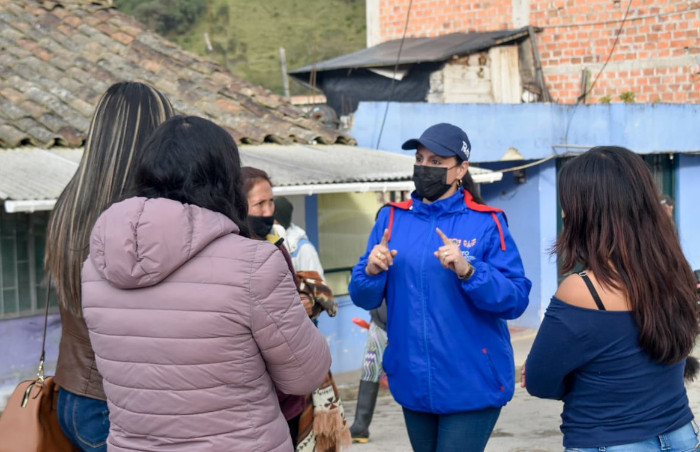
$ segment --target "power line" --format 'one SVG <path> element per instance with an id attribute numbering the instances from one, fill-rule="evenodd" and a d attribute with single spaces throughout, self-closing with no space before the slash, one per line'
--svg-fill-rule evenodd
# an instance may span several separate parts
<path id="1" fill-rule="evenodd" d="M 553 24 L 539 25 L 536 27 L 543 29 L 563 28 L 576 27 L 602 25 L 619 22 L 623 19 L 611 19 L 609 20 L 595 21 L 577 22 L 561 24 Z M 629 19 L 630 22 L 642 20 L 650 18 L 656 18 L 668 16 L 670 15 L 681 14 L 700 9 L 700 6 L 693 6 L 685 10 L 681 10 L 661 12 L 654 14 L 641 15 L 635 16 Z"/>
<path id="2" fill-rule="evenodd" d="M 410 0 L 407 13 L 403 33 L 400 42 L 393 74 L 392 79 L 389 96 L 387 100 L 386 106 L 379 132 L 376 147 L 374 148 L 379 149 L 380 143 L 388 112 L 389 106 L 393 96 L 396 84 L 396 78 L 402 49 L 405 39 L 409 23 L 410 13 L 413 1 L 414 0 Z"/>
<path id="3" fill-rule="evenodd" d="M 628 5 L 612 46 L 610 51 L 603 65 L 596 76 L 591 84 L 590 88 L 587 90 L 577 98 L 577 101 L 580 101 L 586 97 L 593 89 L 600 76 L 609 62 L 614 51 L 619 41 L 619 38 L 623 28 L 628 16 L 629 11 L 631 6 L 632 0 L 628 0 Z"/>
<path id="4" fill-rule="evenodd" d="M 590 88 L 586 89 L 582 94 L 578 96 L 576 102 L 573 106 L 571 115 L 568 119 L 563 142 L 568 143 L 568 136 L 570 127 L 578 105 L 591 93 L 603 71 L 604 71 L 611 58 L 614 51 L 619 41 L 620 36 L 628 16 L 631 6 L 632 0 L 629 0 L 625 13 L 616 34 L 615 39 L 606 59 L 596 76 L 591 84 Z"/>
<path id="5" fill-rule="evenodd" d="M 546 157 L 530 163 L 514 167 L 502 169 L 492 170 L 494 171 L 503 173 L 516 171 L 539 165 L 545 162 L 554 158 L 561 157 L 557 154 L 553 154 Z"/>

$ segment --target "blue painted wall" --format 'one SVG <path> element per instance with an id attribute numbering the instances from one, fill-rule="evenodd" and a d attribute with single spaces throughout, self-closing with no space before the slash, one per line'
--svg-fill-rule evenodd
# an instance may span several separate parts
<path id="1" fill-rule="evenodd" d="M 324 313 L 318 318 L 318 326 L 329 344 L 333 360 L 331 369 L 332 373 L 339 373 L 361 369 L 365 345 L 367 338 L 367 330 L 356 325 L 351 319 L 358 317 L 365 320 L 369 323 L 370 319 L 369 312 L 354 305 L 349 296 L 336 297 L 339 307 L 337 315 L 332 318 Z"/>
<path id="2" fill-rule="evenodd" d="M 536 278 L 541 291 L 536 298 L 530 297 L 538 305 L 538 322 L 533 325 L 527 318 L 523 325 L 530 327 L 538 327 L 551 297 L 555 292 L 558 286 L 556 257 L 549 253 L 558 235 L 557 226 L 561 213 L 557 207 L 556 172 L 556 162 L 552 160 L 541 165 L 534 171 L 534 175 L 538 180 L 538 191 L 537 195 L 540 201 L 540 209 L 537 217 L 540 233 L 539 242 L 541 251 L 539 273 L 532 276 L 533 282 Z M 523 214 L 518 216 L 522 218 Z"/>
<path id="3" fill-rule="evenodd" d="M 21 318 L 0 321 L 0 340 L 2 344 L 0 355 L 0 411 L 4 408 L 11 393 L 20 381 L 35 378 L 37 373 L 41 351 L 44 321 L 44 315 Z M 45 352 L 45 375 L 54 375 L 61 332 L 60 316 L 52 313 L 47 320 L 47 334 Z"/>
<path id="4" fill-rule="evenodd" d="M 686 155 L 678 155 L 678 168 L 676 180 L 675 209 L 675 214 L 680 236 L 681 244 L 692 269 L 700 269 L 700 155 Z M 686 132 L 697 133 L 699 123 L 694 130 Z"/>
<path id="5" fill-rule="evenodd" d="M 362 102 L 354 116 L 351 135 L 357 139 L 360 146 L 399 152 L 401 144 L 407 139 L 419 135 L 426 127 L 439 122 L 450 122 L 463 128 L 468 134 L 472 144 L 473 162 L 499 161 L 509 147 L 516 147 L 526 160 L 535 160 L 552 155 L 554 145 L 569 144 L 585 146 L 601 145 L 622 145 L 641 153 L 670 152 L 691 152 L 700 150 L 700 104 L 610 104 L 582 105 L 540 104 L 454 104 L 390 103 L 384 130 L 378 146 L 379 130 L 387 104 L 376 102 Z M 556 147 L 556 153 L 563 153 L 564 149 Z"/>
<path id="6" fill-rule="evenodd" d="M 550 298 L 557 286 L 557 271 L 555 258 L 548 253 L 556 238 L 556 193 L 555 186 L 556 166 L 553 159 L 541 165 L 525 169 L 526 182 L 522 184 L 516 182 L 512 172 L 506 172 L 501 182 L 481 185 L 482 195 L 486 203 L 504 209 L 507 215 L 509 228 L 515 240 L 521 255 L 527 276 L 533 283 L 530 295 L 530 303 L 524 314 L 512 323 L 518 326 L 533 328 L 538 328 Z M 513 167 L 513 162 L 483 165 L 493 170 L 498 170 Z"/>

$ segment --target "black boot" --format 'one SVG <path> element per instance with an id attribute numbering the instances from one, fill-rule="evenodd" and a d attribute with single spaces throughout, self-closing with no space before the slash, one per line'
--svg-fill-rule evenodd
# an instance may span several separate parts
<path id="1" fill-rule="evenodd" d="M 379 388 L 379 383 L 377 383 L 361 380 L 359 385 L 356 410 L 353 425 L 349 428 L 353 442 L 364 443 L 369 442 L 369 428 L 373 415 L 376 403 L 377 396 Z"/>

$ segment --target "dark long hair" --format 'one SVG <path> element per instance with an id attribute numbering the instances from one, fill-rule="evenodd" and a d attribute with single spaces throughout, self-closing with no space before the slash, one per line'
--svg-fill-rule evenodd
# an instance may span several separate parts
<path id="1" fill-rule="evenodd" d="M 56 285 L 60 302 L 65 309 L 82 316 L 80 274 L 82 265 L 89 253 L 89 236 L 97 218 L 109 205 L 121 198 L 133 178 L 135 163 L 147 138 L 161 123 L 173 115 L 172 105 L 164 95 L 151 86 L 136 82 L 121 82 L 113 85 L 104 93 L 97 105 L 91 121 L 82 157 L 76 172 L 59 197 L 49 219 L 45 263 L 48 272 Z"/>
<path id="2" fill-rule="evenodd" d="M 229 133 L 209 120 L 193 116 L 174 116 L 160 126 L 146 143 L 137 167 L 134 185 L 129 195 L 151 198 L 166 198 L 197 206 L 221 213 L 229 218 L 239 227 L 241 235 L 249 237 L 249 230 L 246 222 L 247 212 L 247 201 L 242 189 L 242 178 L 239 153 L 235 142 Z"/>
<path id="3" fill-rule="evenodd" d="M 659 193 L 650 171 L 641 157 L 623 147 L 595 147 L 565 164 L 560 173 L 558 186 L 563 216 L 563 229 L 554 248 L 561 258 L 563 272 L 569 272 L 579 263 L 591 271 L 602 285 L 622 291 L 627 295 L 639 330 L 640 346 L 656 361 L 669 364 L 685 359 L 693 348 L 698 331 L 698 309 L 695 277 L 683 254 L 674 226 L 658 201 Z"/>

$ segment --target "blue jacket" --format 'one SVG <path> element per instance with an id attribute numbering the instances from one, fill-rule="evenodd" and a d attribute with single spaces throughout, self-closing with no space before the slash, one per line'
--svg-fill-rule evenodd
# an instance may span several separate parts
<path id="1" fill-rule="evenodd" d="M 513 319 L 522 314 L 527 306 L 531 283 L 525 276 L 519 252 L 507 228 L 505 216 L 500 209 L 474 203 L 469 192 L 461 191 L 450 197 L 427 205 L 413 193 L 412 200 L 381 209 L 368 241 L 367 250 L 353 270 L 352 279 L 349 287 L 351 298 L 356 305 L 368 310 L 378 307 L 386 295 L 388 314 L 387 324 L 388 343 L 382 364 L 389 378 L 391 392 L 399 404 L 411 410 L 444 414 L 504 406 L 513 396 L 515 381 L 513 355 L 506 319 Z M 433 253 L 444 243 L 436 231 L 437 226 L 450 238 L 459 242 L 463 254 L 476 269 L 468 281 L 461 281 L 452 270 L 444 269 Z M 385 228 L 390 228 L 389 249 L 399 251 L 388 271 L 372 276 L 365 273 L 369 252 L 381 241 Z"/>

